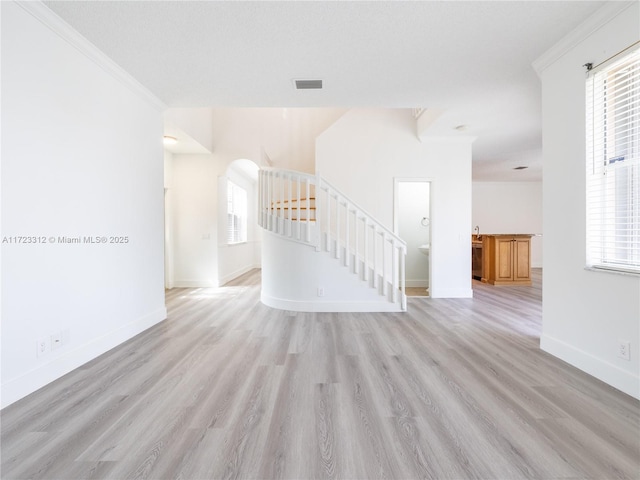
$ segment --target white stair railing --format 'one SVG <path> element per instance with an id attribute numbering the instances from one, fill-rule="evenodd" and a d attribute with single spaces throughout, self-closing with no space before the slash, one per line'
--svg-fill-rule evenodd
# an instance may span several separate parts
<path id="1" fill-rule="evenodd" d="M 316 177 L 305 173 L 287 170 L 270 168 L 264 168 L 259 171 L 259 225 L 265 229 L 295 241 L 316 246 L 318 240 L 312 236 L 312 224 L 316 222 L 317 212 L 317 206 L 315 200 L 315 189 Z"/>
<path id="2" fill-rule="evenodd" d="M 313 175 L 284 169 L 262 168 L 259 175 L 259 223 L 261 227 L 291 240 L 313 246 L 318 251 L 328 252 L 351 272 L 393 303 L 400 302 L 401 310 L 406 310 L 405 271 L 406 243 L 334 186 L 325 180 L 319 174 Z"/>

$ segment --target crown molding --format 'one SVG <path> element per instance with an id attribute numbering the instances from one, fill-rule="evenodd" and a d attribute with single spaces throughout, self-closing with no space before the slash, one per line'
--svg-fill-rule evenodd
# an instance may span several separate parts
<path id="1" fill-rule="evenodd" d="M 634 1 L 614 1 L 610 0 L 593 14 L 579 26 L 570 32 L 552 47 L 535 60 L 532 65 L 539 77 L 543 71 L 590 35 L 624 11 L 638 2 Z"/>
<path id="2" fill-rule="evenodd" d="M 93 62 L 140 97 L 145 100 L 158 110 L 163 111 L 167 109 L 167 105 L 136 80 L 128 73 L 77 31 L 40 1 L 16 1 L 15 3 L 28 13 Z"/>

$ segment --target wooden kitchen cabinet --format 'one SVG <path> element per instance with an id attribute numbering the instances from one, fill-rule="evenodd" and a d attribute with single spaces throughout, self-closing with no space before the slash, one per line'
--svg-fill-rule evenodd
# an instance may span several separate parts
<path id="1" fill-rule="evenodd" d="M 531 285 L 531 269 L 530 265 L 531 247 L 531 235 L 483 235 L 484 264 L 482 281 L 495 285 Z"/>

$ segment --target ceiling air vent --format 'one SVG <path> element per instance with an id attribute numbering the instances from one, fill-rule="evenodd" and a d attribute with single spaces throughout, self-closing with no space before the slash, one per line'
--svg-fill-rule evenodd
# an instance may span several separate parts
<path id="1" fill-rule="evenodd" d="M 295 80 L 295 83 L 296 89 L 300 90 L 307 89 L 322 89 L 323 87 L 322 80 Z"/>
<path id="2" fill-rule="evenodd" d="M 517 170 L 523 170 L 528 168 L 528 166 L 517 166 L 519 167 L 515 167 L 512 169 Z"/>

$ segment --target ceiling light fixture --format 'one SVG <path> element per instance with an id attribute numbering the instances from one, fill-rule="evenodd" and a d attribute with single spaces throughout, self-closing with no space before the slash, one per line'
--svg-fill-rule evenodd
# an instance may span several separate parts
<path id="1" fill-rule="evenodd" d="M 163 137 L 163 141 L 164 145 L 174 145 L 177 143 L 177 139 L 176 138 L 171 136 L 166 135 Z"/>

